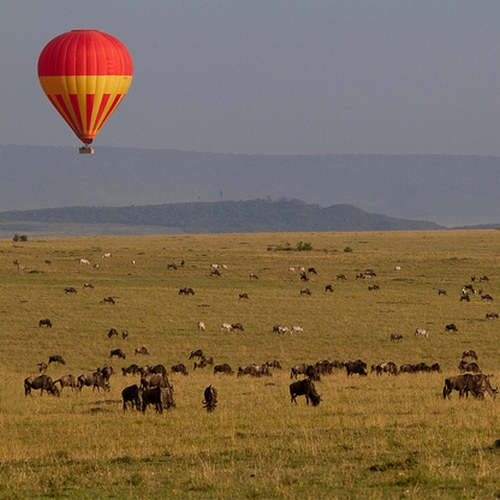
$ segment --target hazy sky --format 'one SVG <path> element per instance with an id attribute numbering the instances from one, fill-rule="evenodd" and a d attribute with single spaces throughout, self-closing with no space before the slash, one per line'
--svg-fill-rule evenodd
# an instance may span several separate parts
<path id="1" fill-rule="evenodd" d="M 500 2 L 496 0 L 142 0 L 46 0 L 37 2 L 21 0 L 0 0 L 0 29 L 1 61 L 0 82 L 0 144 L 78 146 L 79 141 L 48 101 L 39 86 L 36 69 L 38 55 L 46 43 L 59 34 L 74 29 L 97 29 L 114 35 L 126 44 L 134 58 L 135 74 L 128 95 L 94 142 L 98 145 L 236 153 L 291 154 L 356 153 L 415 153 L 500 155 Z"/>

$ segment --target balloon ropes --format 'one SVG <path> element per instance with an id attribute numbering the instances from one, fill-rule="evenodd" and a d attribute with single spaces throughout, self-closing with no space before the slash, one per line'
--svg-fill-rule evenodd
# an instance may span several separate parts
<path id="1" fill-rule="evenodd" d="M 80 153 L 94 153 L 93 148 L 89 147 L 102 127 L 123 99 L 131 83 L 133 74 L 133 63 L 131 55 L 123 43 L 111 35 L 95 30 L 74 30 L 55 37 L 45 46 L 38 59 L 38 75 L 41 86 L 48 99 L 64 119 L 79 139 L 84 143 L 84 147 L 80 148 Z"/>

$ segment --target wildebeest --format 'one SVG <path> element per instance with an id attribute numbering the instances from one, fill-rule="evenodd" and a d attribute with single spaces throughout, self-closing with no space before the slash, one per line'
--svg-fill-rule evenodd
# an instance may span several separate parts
<path id="1" fill-rule="evenodd" d="M 96 372 L 83 374 L 78 377 L 78 387 L 80 390 L 85 386 L 92 386 L 93 391 L 97 388 L 99 392 L 101 389 L 105 391 L 109 391 L 110 387 L 106 383 L 102 374 L 97 371 Z"/>
<path id="2" fill-rule="evenodd" d="M 122 334 L 122 339 L 124 339 L 128 338 L 129 334 L 128 330 L 123 330 L 121 336 Z"/>
<path id="3" fill-rule="evenodd" d="M 218 395 L 217 391 L 213 385 L 209 385 L 204 391 L 204 399 L 202 403 L 204 408 L 209 412 L 216 410 L 217 400 Z"/>
<path id="4" fill-rule="evenodd" d="M 441 295 L 445 295 L 445 296 L 447 295 L 447 291 L 444 289 L 438 289 L 438 296 Z"/>
<path id="5" fill-rule="evenodd" d="M 92 283 L 88 282 L 84 283 L 83 286 L 84 290 L 86 288 L 93 289 L 94 287 L 94 285 Z"/>
<path id="6" fill-rule="evenodd" d="M 36 377 L 29 377 L 24 380 L 25 397 L 26 395 L 31 394 L 31 390 L 36 390 L 41 389 L 41 396 L 44 390 L 49 394 L 56 396 L 60 396 L 60 391 L 55 385 L 52 379 L 48 376 L 44 374 Z"/>
<path id="7" fill-rule="evenodd" d="M 201 358 L 200 360 L 194 362 L 193 366 L 193 370 L 195 370 L 198 368 L 205 368 L 207 364 L 207 362 L 205 358 Z"/>
<path id="8" fill-rule="evenodd" d="M 185 365 L 182 363 L 178 363 L 180 364 L 172 365 L 171 368 L 171 372 L 174 373 L 181 373 L 184 375 L 188 375 L 188 372 Z"/>
<path id="9" fill-rule="evenodd" d="M 311 294 L 311 292 L 309 288 L 304 288 L 300 290 L 300 295 L 304 295 L 305 294 L 310 296 Z"/>
<path id="10" fill-rule="evenodd" d="M 428 337 L 428 333 L 425 329 L 421 328 L 416 328 L 415 332 L 415 336 L 423 336 Z"/>
<path id="11" fill-rule="evenodd" d="M 137 355 L 137 354 L 142 355 L 149 355 L 148 349 L 144 346 L 140 347 L 139 347 L 134 350 L 134 354 Z"/>
<path id="12" fill-rule="evenodd" d="M 254 279 L 258 280 L 259 279 L 258 275 L 254 273 L 250 273 L 249 275 L 249 279 Z"/>
<path id="13" fill-rule="evenodd" d="M 494 312 L 488 312 L 490 313 L 486 313 L 486 319 L 497 319 L 499 318 L 499 314 Z"/>
<path id="14" fill-rule="evenodd" d="M 196 349 L 198 350 L 191 351 L 189 358 L 190 359 L 192 359 L 194 357 L 203 358 L 204 356 L 204 354 L 202 350 L 200 349 Z"/>
<path id="15" fill-rule="evenodd" d="M 49 359 L 48 364 L 56 362 L 63 365 L 66 365 L 66 361 L 64 359 L 61 355 L 55 354 L 57 355 L 53 355 L 49 356 Z"/>
<path id="16" fill-rule="evenodd" d="M 481 296 L 481 300 L 484 300 L 493 301 L 493 297 L 489 294 L 485 293 L 487 294 L 482 294 Z"/>
<path id="17" fill-rule="evenodd" d="M 145 390 L 151 388 L 160 386 L 161 387 L 165 387 L 170 386 L 170 384 L 167 377 L 160 373 L 151 373 L 141 378 L 141 388 Z"/>
<path id="18" fill-rule="evenodd" d="M 462 293 L 460 297 L 460 301 L 463 301 L 470 302 L 470 298 L 469 294 L 465 293 Z"/>
<path id="19" fill-rule="evenodd" d="M 164 387 L 158 386 L 153 388 L 144 390 L 142 393 L 142 411 L 144 414 L 148 405 L 154 405 L 157 412 L 162 414 L 164 408 L 168 409 L 175 406 L 175 402 L 173 398 L 173 391 L 171 386 L 166 386 Z"/>
<path id="20" fill-rule="evenodd" d="M 398 373 L 398 369 L 396 364 L 392 362 L 385 362 L 381 363 L 372 365 L 371 370 L 372 372 L 375 371 L 377 375 L 381 375 L 384 373 L 386 373 L 390 375 L 397 375 Z"/>
<path id="21" fill-rule="evenodd" d="M 224 364 L 216 365 L 214 367 L 214 374 L 219 373 L 230 375 L 234 374 L 234 372 L 229 364 L 225 363 Z"/>
<path id="22" fill-rule="evenodd" d="M 279 361 L 275 359 L 273 360 L 268 360 L 266 363 L 267 366 L 271 368 L 276 368 L 281 370 L 282 368 L 282 367 Z"/>
<path id="23" fill-rule="evenodd" d="M 333 292 L 333 286 L 331 284 L 327 284 L 325 287 L 325 292 Z"/>
<path id="24" fill-rule="evenodd" d="M 307 269 L 307 273 L 308 271 L 309 273 L 317 275 L 317 272 L 315 268 L 314 267 L 310 267 Z"/>
<path id="25" fill-rule="evenodd" d="M 105 365 L 97 368 L 97 372 L 99 372 L 103 377 L 106 384 L 108 384 L 111 376 L 115 373 L 113 367 L 109 365 Z"/>
<path id="26" fill-rule="evenodd" d="M 484 275 L 479 278 L 480 282 L 488 282 L 489 280 L 488 276 Z"/>
<path id="27" fill-rule="evenodd" d="M 471 350 L 465 351 L 462 354 L 462 359 L 464 359 L 468 357 L 470 357 L 476 360 L 478 360 L 478 356 L 476 352 L 474 350 L 470 349 Z"/>
<path id="28" fill-rule="evenodd" d="M 120 349 L 115 349 L 110 351 L 110 356 L 108 357 L 112 357 L 114 356 L 118 357 L 122 359 L 126 359 L 126 356 L 124 352 Z"/>
<path id="29" fill-rule="evenodd" d="M 174 263 L 170 263 L 168 264 L 167 265 L 167 269 L 177 270 L 178 269 L 176 264 Z"/>
<path id="30" fill-rule="evenodd" d="M 184 287 L 179 290 L 179 294 L 189 295 L 193 295 L 195 294 L 194 290 L 190 287 Z"/>
<path id="31" fill-rule="evenodd" d="M 242 324 L 238 322 L 231 324 L 232 330 L 235 330 L 244 331 L 244 328 Z"/>
<path id="32" fill-rule="evenodd" d="M 130 373 L 130 374 L 134 374 L 141 373 L 137 364 L 131 364 L 130 366 L 126 367 L 122 367 L 122 374 L 125 376 Z"/>
<path id="33" fill-rule="evenodd" d="M 301 281 L 305 281 L 305 282 L 309 281 L 309 278 L 307 274 L 303 271 L 300 274 L 300 279 Z"/>
<path id="34" fill-rule="evenodd" d="M 110 338 L 114 336 L 117 336 L 118 338 L 118 330 L 115 328 L 111 328 L 108 333 L 108 338 Z"/>
<path id="35" fill-rule="evenodd" d="M 242 299 L 249 299 L 249 297 L 248 293 L 242 293 L 240 294 L 239 295 L 239 300 Z"/>
<path id="36" fill-rule="evenodd" d="M 480 373 L 481 371 L 480 367 L 479 366 L 476 362 L 472 362 L 470 363 L 462 359 L 459 364 L 458 366 L 460 373 L 470 372 L 475 373 Z"/>
<path id="37" fill-rule="evenodd" d="M 40 319 L 39 324 L 38 326 L 41 327 L 41 326 L 45 326 L 49 328 L 53 328 L 51 327 L 53 326 L 51 320 L 48 318 L 43 318 L 45 319 Z"/>
<path id="38" fill-rule="evenodd" d="M 474 397 L 484 399 L 488 395 L 491 399 L 495 399 L 498 392 L 498 388 L 493 389 L 491 386 L 488 375 L 480 374 L 476 374 L 472 376 L 470 389 Z"/>
<path id="39" fill-rule="evenodd" d="M 251 364 L 252 365 L 247 365 L 239 367 L 237 375 L 239 377 L 244 375 L 248 375 L 256 377 L 260 377 L 263 375 L 271 376 L 271 373 L 269 372 L 269 368 L 266 364 L 261 365 Z"/>
<path id="40" fill-rule="evenodd" d="M 305 374 L 306 370 L 309 365 L 305 363 L 304 363 L 292 366 L 290 376 L 290 378 L 293 378 L 297 379 L 298 375 L 301 374 Z"/>
<path id="41" fill-rule="evenodd" d="M 371 291 L 373 291 L 380 290 L 380 289 L 379 285 L 375 284 L 370 286 L 368 286 L 368 290 Z"/>
<path id="42" fill-rule="evenodd" d="M 346 369 L 348 377 L 354 374 L 358 374 L 362 376 L 367 376 L 366 367 L 367 369 L 367 364 L 361 360 L 360 359 L 353 361 L 347 361 L 343 363 Z"/>
<path id="43" fill-rule="evenodd" d="M 106 297 L 101 300 L 101 303 L 109 303 L 113 305 L 115 305 L 115 301 L 113 297 L 109 296 L 110 297 Z"/>
<path id="44" fill-rule="evenodd" d="M 309 404 L 309 399 L 313 406 L 318 406 L 321 401 L 321 397 L 316 391 L 313 380 L 307 379 L 303 380 L 297 381 L 290 384 L 290 388 L 291 402 L 297 403 L 296 398 L 297 396 L 304 395 L 306 399 L 306 404 Z"/>
<path id="45" fill-rule="evenodd" d="M 447 324 L 445 327 L 446 332 L 452 332 L 450 331 L 457 332 L 458 332 L 458 328 L 457 327 L 454 323 L 449 323 L 451 324 Z"/>
<path id="46" fill-rule="evenodd" d="M 345 275 L 346 274 L 339 274 L 335 276 L 337 280 L 345 281 L 347 279 Z"/>
<path id="47" fill-rule="evenodd" d="M 393 341 L 403 341 L 403 335 L 401 334 L 396 333 L 392 333 L 390 337 L 390 340 Z"/>
<path id="48" fill-rule="evenodd" d="M 39 364 L 38 362 L 39 371 L 45 373 L 48 367 L 48 364 L 44 362 L 40 362 Z"/>
<path id="49" fill-rule="evenodd" d="M 220 269 L 212 269 L 210 273 L 211 276 L 221 276 L 221 274 L 219 270 Z"/>
<path id="50" fill-rule="evenodd" d="M 121 395 L 122 393 L 123 405 L 123 410 L 126 411 L 127 409 L 127 403 L 131 404 L 132 408 L 134 408 L 134 405 L 136 409 L 139 410 L 141 405 L 141 401 L 140 394 L 141 392 L 138 386 L 134 384 L 123 389 Z"/>
<path id="51" fill-rule="evenodd" d="M 68 294 L 76 294 L 77 292 L 76 288 L 72 287 L 68 287 L 64 288 L 65 293 Z"/>
<path id="52" fill-rule="evenodd" d="M 498 390 L 497 388 L 493 389 L 489 381 L 489 376 L 482 374 L 473 374 L 467 373 L 465 374 L 447 378 L 443 390 L 443 398 L 448 398 L 453 390 L 457 390 L 459 393 L 459 397 L 468 396 L 469 391 L 477 398 L 483 398 L 487 395 L 493 399 L 495 399 Z"/>
<path id="53" fill-rule="evenodd" d="M 74 392 L 78 391 L 78 386 L 76 378 L 71 374 L 70 374 L 63 376 L 58 379 L 54 381 L 54 384 L 59 383 L 61 387 L 61 394 L 64 387 L 70 387 L 73 391 Z"/>

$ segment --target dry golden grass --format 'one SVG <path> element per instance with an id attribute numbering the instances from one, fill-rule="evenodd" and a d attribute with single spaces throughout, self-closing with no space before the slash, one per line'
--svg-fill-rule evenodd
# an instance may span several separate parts
<path id="1" fill-rule="evenodd" d="M 34 239 L 22 244 L 0 239 L 0 465 L 0 498 L 470 498 L 492 498 L 500 494 L 497 479 L 500 462 L 498 401 L 460 400 L 456 393 L 447 401 L 442 399 L 443 378 L 456 373 L 462 350 L 476 349 L 483 372 L 492 374 L 496 386 L 500 356 L 499 321 L 485 319 L 486 312 L 497 311 L 500 290 L 499 231 L 443 232 L 167 236 Z M 324 378 L 316 384 L 323 401 L 317 408 L 289 403 L 290 366 L 326 359 L 363 359 L 368 365 L 389 360 L 397 363 L 440 362 L 443 374 L 349 377 L 343 371 Z M 178 408 L 157 416 L 150 408 L 145 415 L 122 411 L 121 390 L 139 379 L 119 374 L 121 367 L 131 363 L 172 365 L 183 361 L 190 376 L 171 374 Z M 37 373 L 37 364 L 54 354 L 62 354 L 68 365 L 48 367 L 53 380 L 66 373 L 80 374 L 110 362 L 115 369 L 110 393 L 63 391 L 61 397 L 24 397 L 23 378 Z M 210 368 L 193 371 L 189 353 L 200 348 L 218 363 L 228 362 L 232 367 L 278 358 L 285 369 L 262 379 L 214 375 Z M 473 276 L 488 275 L 490 282 L 476 285 L 495 297 L 492 303 L 475 296 L 470 303 L 459 302 L 460 290 Z M 219 392 L 219 405 L 212 415 L 202 409 L 203 389 L 213 383 Z M 373 268 L 380 290 L 368 292 L 368 282 L 354 279 L 357 273 Z M 306 252 L 273 251 L 277 246 L 309 241 L 314 250 Z M 289 267 L 314 266 L 318 271 L 305 285 Z M 272 334 L 273 325 L 302 325 L 304 333 L 289 335 Z M 245 332 L 222 332 L 221 322 L 242 322 Z M 131 332 L 127 340 L 106 337 L 110 327 Z M 126 361 L 108 358 L 110 350 L 119 347 L 127 353 Z M 211 263 L 226 264 L 219 277 L 210 276 Z M 133 349 L 145 345 L 151 353 L 149 357 L 134 356 Z M 38 328 L 38 320 L 47 317 L 53 321 L 53 329 Z M 427 328 L 430 338 L 414 338 L 416 327 Z M 185 267 L 168 271 L 167 264 L 185 259 Z M 77 261 L 82 257 L 100 265 L 96 271 Z M 389 342 L 392 332 L 404 334 L 404 343 Z M 178 295 L 181 287 L 193 287 L 195 296 Z M 459 333 L 445 333 L 444 326 L 454 321 Z M 100 303 L 107 296 L 116 296 L 116 305 Z M 299 290 L 307 285 L 313 294 L 301 297 Z M 196 329 L 199 319 L 208 326 L 204 333 Z M 64 287 L 75 286 L 77 294 L 64 294 Z M 341 272 L 349 278 L 344 283 L 334 278 Z M 16 258 L 25 269 L 20 272 L 12 263 Z M 95 289 L 83 289 L 84 282 L 93 282 Z M 438 297 L 440 287 L 448 290 L 448 296 Z M 256 273 L 260 280 L 249 280 L 249 273 Z M 112 252 L 112 258 L 100 258 L 104 252 Z M 330 282 L 335 292 L 323 291 Z M 245 291 L 251 299 L 237 299 Z"/>

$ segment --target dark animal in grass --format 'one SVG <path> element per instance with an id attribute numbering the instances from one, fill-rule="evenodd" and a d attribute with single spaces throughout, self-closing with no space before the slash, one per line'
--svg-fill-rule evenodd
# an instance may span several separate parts
<path id="1" fill-rule="evenodd" d="M 361 360 L 359 359 L 357 360 L 351 361 L 347 361 L 343 363 L 346 369 L 348 377 L 355 374 L 359 374 L 361 376 L 367 376 L 366 367 L 367 369 L 367 364 Z"/>
<path id="2" fill-rule="evenodd" d="M 309 288 L 304 288 L 300 290 L 300 295 L 309 295 L 310 297 L 311 293 L 311 292 Z"/>
<path id="3" fill-rule="evenodd" d="M 273 360 L 268 360 L 265 364 L 271 368 L 283 369 L 279 361 L 275 359 Z"/>
<path id="4" fill-rule="evenodd" d="M 460 297 L 460 301 L 463 301 L 470 302 L 470 296 L 467 294 L 462 293 Z"/>
<path id="5" fill-rule="evenodd" d="M 179 290 L 179 294 L 188 295 L 194 295 L 195 293 L 193 289 L 189 287 L 184 287 Z"/>
<path id="6" fill-rule="evenodd" d="M 249 295 L 246 293 L 242 293 L 240 294 L 239 295 L 239 300 L 242 299 L 249 299 Z"/>
<path id="7" fill-rule="evenodd" d="M 254 279 L 258 280 L 259 279 L 258 275 L 254 273 L 250 273 L 249 275 L 249 279 Z"/>
<path id="8" fill-rule="evenodd" d="M 167 264 L 167 269 L 177 270 L 177 265 L 174 263 L 171 263 Z"/>
<path id="9" fill-rule="evenodd" d="M 149 355 L 149 353 L 146 347 L 142 346 L 135 349 L 134 354 L 137 355 Z"/>
<path id="10" fill-rule="evenodd" d="M 398 370 L 397 365 L 393 362 L 385 362 L 381 363 L 372 365 L 371 369 L 372 373 L 374 370 L 378 376 L 383 375 L 381 374 L 386 373 L 389 375 L 396 375 L 398 374 Z"/>
<path id="11" fill-rule="evenodd" d="M 77 290 L 73 287 L 66 287 L 64 290 L 66 294 L 76 294 L 77 292 Z"/>
<path id="12" fill-rule="evenodd" d="M 92 283 L 88 282 L 86 283 L 84 283 L 83 286 L 84 290 L 86 288 L 93 289 L 94 287 L 94 285 Z"/>
<path id="13" fill-rule="evenodd" d="M 118 338 L 118 330 L 115 328 L 111 328 L 108 333 L 108 338 L 112 338 L 113 336 L 117 336 Z"/>
<path id="14" fill-rule="evenodd" d="M 50 328 L 53 326 L 51 320 L 48 318 L 43 318 L 45 319 L 40 319 L 39 324 L 38 326 L 40 327 L 44 326 Z"/>
<path id="15" fill-rule="evenodd" d="M 162 375 L 161 373 L 151 373 L 141 378 L 141 388 L 145 390 L 155 387 L 165 387 L 170 386 L 170 384 L 167 377 Z"/>
<path id="16" fill-rule="evenodd" d="M 434 372 L 441 373 L 441 371 L 442 371 L 440 366 L 439 363 L 435 363 L 431 365 L 431 371 Z"/>
<path id="17" fill-rule="evenodd" d="M 338 274 L 337 276 L 336 274 L 336 279 L 342 281 L 348 280 L 347 279 L 346 277 L 345 274 Z"/>
<path id="18" fill-rule="evenodd" d="M 380 289 L 379 285 L 375 284 L 374 285 L 368 286 L 368 290 L 371 291 L 373 291 L 380 290 Z"/>
<path id="19" fill-rule="evenodd" d="M 269 370 L 268 366 L 264 364 L 260 365 L 253 364 L 249 365 L 246 365 L 238 368 L 238 376 L 249 375 L 255 377 L 260 377 L 263 375 L 270 376 L 272 375 Z"/>
<path id="20" fill-rule="evenodd" d="M 158 386 L 151 389 L 147 389 L 142 392 L 142 412 L 145 413 L 148 405 L 154 405 L 157 412 L 161 414 L 164 408 L 168 409 L 175 406 L 175 402 L 173 398 L 173 391 L 171 387 L 162 387 Z"/>
<path id="21" fill-rule="evenodd" d="M 130 366 L 126 367 L 122 367 L 122 373 L 125 377 L 128 374 L 134 374 L 141 373 L 137 364 L 131 364 Z"/>
<path id="22" fill-rule="evenodd" d="M 318 275 L 317 274 L 317 272 L 315 268 L 313 267 L 309 267 L 307 271 L 308 272 L 312 274 Z"/>
<path id="23" fill-rule="evenodd" d="M 122 333 L 122 339 L 124 339 L 128 338 L 129 334 L 128 330 L 123 330 Z"/>
<path id="24" fill-rule="evenodd" d="M 486 319 L 497 319 L 499 318 L 499 314 L 494 312 L 488 312 L 490 313 L 486 313 Z"/>
<path id="25" fill-rule="evenodd" d="M 90 373 L 83 374 L 78 377 L 78 386 L 80 390 L 84 387 L 82 386 L 92 387 L 93 392 L 97 387 L 98 391 L 104 390 L 105 391 L 109 391 L 110 387 L 106 383 L 102 374 L 98 372 Z"/>
<path id="26" fill-rule="evenodd" d="M 461 360 L 458 366 L 460 373 L 470 372 L 475 373 L 480 373 L 481 371 L 480 367 L 479 366 L 476 362 L 472 362 L 470 363 L 464 360 Z"/>
<path id="27" fill-rule="evenodd" d="M 30 394 L 32 390 L 41 390 L 40 394 L 42 395 L 44 390 L 50 395 L 59 396 L 60 392 L 53 382 L 52 378 L 44 374 L 36 377 L 29 377 L 24 380 L 25 397 Z"/>
<path id="28" fill-rule="evenodd" d="M 482 294 L 481 296 L 481 300 L 493 301 L 493 297 L 489 294 Z"/>
<path id="29" fill-rule="evenodd" d="M 491 398 L 491 399 L 495 399 L 498 392 L 498 388 L 492 388 L 489 379 L 489 375 L 479 374 L 473 374 L 470 385 L 470 390 L 474 397 L 483 399 L 487 396 Z"/>
<path id="30" fill-rule="evenodd" d="M 158 364 L 151 367 L 149 367 L 149 373 L 154 374 L 160 374 L 164 377 L 166 378 L 168 373 L 164 365 L 162 364 Z"/>
<path id="31" fill-rule="evenodd" d="M 205 358 L 203 358 L 199 360 L 194 362 L 193 366 L 193 370 L 204 368 L 207 366 L 207 363 Z"/>
<path id="32" fill-rule="evenodd" d="M 412 364 L 404 364 L 400 366 L 399 370 L 399 374 L 404 373 L 415 373 L 415 366 Z"/>
<path id="33" fill-rule="evenodd" d="M 113 367 L 109 365 L 103 365 L 105 366 L 98 367 L 97 370 L 103 377 L 106 384 L 108 384 L 111 376 L 115 373 Z"/>
<path id="34" fill-rule="evenodd" d="M 488 276 L 484 275 L 479 278 L 480 282 L 489 282 L 489 280 Z"/>
<path id="35" fill-rule="evenodd" d="M 108 303 L 114 305 L 115 305 L 116 302 L 115 302 L 114 298 L 110 296 L 111 297 L 106 297 L 102 299 L 101 303 Z"/>
<path id="36" fill-rule="evenodd" d="M 196 349 L 198 350 L 191 351 L 191 353 L 189 357 L 189 359 L 192 359 L 194 357 L 203 358 L 204 356 L 203 351 L 200 349 Z"/>
<path id="37" fill-rule="evenodd" d="M 333 286 L 331 284 L 327 284 L 325 287 L 325 292 L 333 292 Z"/>
<path id="38" fill-rule="evenodd" d="M 234 372 L 229 364 L 225 363 L 224 364 L 216 365 L 214 367 L 214 374 L 219 373 L 230 375 L 234 374 Z"/>
<path id="39" fill-rule="evenodd" d="M 452 391 L 455 390 L 459 392 L 459 397 L 468 396 L 470 391 L 474 397 L 484 399 L 486 395 L 495 400 L 498 388 L 493 389 L 489 381 L 489 376 L 482 374 L 473 374 L 467 373 L 465 374 L 447 378 L 443 390 L 443 398 L 449 398 Z"/>
<path id="40" fill-rule="evenodd" d="M 140 410 L 141 404 L 141 400 L 140 396 L 141 392 L 138 386 L 134 384 L 123 389 L 121 394 L 123 401 L 123 409 L 125 412 L 128 408 L 127 403 L 131 404 L 132 409 L 135 407 L 136 410 Z"/>
<path id="41" fill-rule="evenodd" d="M 78 385 L 77 380 L 72 374 L 68 374 L 68 375 L 63 376 L 53 382 L 55 384 L 59 382 L 61 388 L 61 392 L 62 394 L 62 390 L 66 387 L 71 388 L 73 392 L 77 392 L 78 390 Z"/>
<path id="42" fill-rule="evenodd" d="M 116 356 L 117 357 L 122 359 L 126 359 L 126 356 L 124 352 L 120 349 L 115 349 L 110 351 L 110 357 Z"/>
<path id="43" fill-rule="evenodd" d="M 309 281 L 309 277 L 308 276 L 305 272 L 301 272 L 300 275 L 300 279 L 301 281 L 305 281 L 305 282 Z"/>
<path id="44" fill-rule="evenodd" d="M 462 359 L 464 359 L 468 357 L 478 360 L 478 356 L 476 352 L 472 349 L 465 351 L 462 353 Z"/>
<path id="45" fill-rule="evenodd" d="M 394 342 L 395 341 L 403 341 L 403 336 L 402 334 L 392 333 L 390 337 L 390 340 Z"/>
<path id="46" fill-rule="evenodd" d="M 439 295 L 443 295 L 445 296 L 447 295 L 447 291 L 444 289 L 438 289 L 438 297 Z"/>
<path id="47" fill-rule="evenodd" d="M 66 365 L 66 361 L 64 359 L 61 355 L 56 354 L 56 355 L 49 356 L 49 359 L 48 364 L 57 362 L 59 364 Z"/>
<path id="48" fill-rule="evenodd" d="M 209 385 L 204 391 L 204 399 L 202 403 L 204 408 L 209 412 L 213 412 L 216 408 L 218 395 L 217 391 L 213 385 Z"/>
<path id="49" fill-rule="evenodd" d="M 171 372 L 174 373 L 180 373 L 184 375 L 188 375 L 188 373 L 187 369 L 185 365 L 181 363 L 179 363 L 179 364 L 171 366 Z"/>
<path id="50" fill-rule="evenodd" d="M 242 324 L 238 322 L 236 323 L 232 323 L 231 326 L 233 330 L 245 331 L 244 330 L 244 328 Z"/>
<path id="51" fill-rule="evenodd" d="M 448 323 L 445 327 L 446 332 L 452 332 L 450 331 L 457 332 L 458 332 L 458 330 L 457 326 L 453 323 L 449 324 Z"/>
<path id="52" fill-rule="evenodd" d="M 321 397 L 316 391 L 313 380 L 308 379 L 297 381 L 290 384 L 290 388 L 291 402 L 297 403 L 296 398 L 298 396 L 304 395 L 306 399 L 306 404 L 308 405 L 310 400 L 313 406 L 318 406 L 321 401 Z"/>
<path id="53" fill-rule="evenodd" d="M 298 375 L 301 374 L 305 374 L 307 367 L 311 365 L 309 365 L 304 363 L 302 364 L 294 365 L 291 369 L 291 371 L 290 378 L 294 378 L 297 379 Z"/>
<path id="54" fill-rule="evenodd" d="M 39 371 L 43 373 L 45 373 L 48 367 L 48 364 L 44 362 L 40 362 L 42 363 L 38 363 Z"/>

